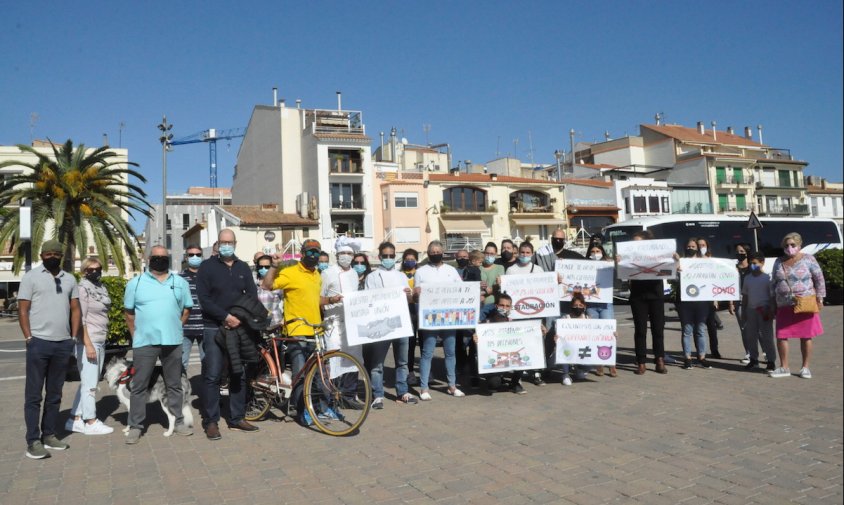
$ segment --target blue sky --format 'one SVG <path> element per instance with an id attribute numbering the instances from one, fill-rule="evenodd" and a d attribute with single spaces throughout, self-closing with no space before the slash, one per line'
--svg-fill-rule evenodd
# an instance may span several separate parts
<path id="1" fill-rule="evenodd" d="M 344 109 L 360 110 L 373 144 L 394 125 L 411 143 L 425 143 L 423 124 L 430 124 L 430 143 L 450 142 L 455 159 L 482 163 L 507 153 L 529 161 L 531 141 L 536 163 L 552 163 L 554 149 L 568 150 L 568 131 L 575 128 L 577 141 L 602 140 L 605 129 L 614 137 L 637 133 L 639 123 L 652 123 L 655 112 L 663 112 L 666 121 L 693 127 L 697 121 L 716 121 L 720 128 L 763 124 L 765 144 L 790 149 L 795 156 L 810 162 L 807 173 L 842 181 L 842 5 L 841 1 L 795 2 L 565 2 L 561 1 L 307 2 L 14 2 L 4 7 L 0 30 L 4 67 L 0 82 L 0 144 L 29 143 L 32 112 L 38 114 L 33 136 L 100 146 L 104 132 L 117 147 L 123 121 L 122 144 L 147 178 L 150 201 L 161 202 L 161 151 L 156 126 L 166 113 L 177 138 L 208 129 L 246 126 L 254 104 L 271 104 L 273 85 L 291 106 L 298 97 L 307 108 L 335 108 L 335 91 L 342 90 Z M 208 183 L 208 148 L 204 143 L 178 147 L 169 155 L 168 187 L 170 194 Z M 219 186 L 230 186 L 239 141 L 218 143 Z"/>

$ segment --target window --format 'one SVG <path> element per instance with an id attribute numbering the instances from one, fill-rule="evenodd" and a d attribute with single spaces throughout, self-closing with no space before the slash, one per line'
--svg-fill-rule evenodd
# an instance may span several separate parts
<path id="1" fill-rule="evenodd" d="M 420 229 L 417 227 L 400 227 L 394 229 L 393 234 L 394 241 L 398 244 L 411 243 L 420 243 Z"/>
<path id="2" fill-rule="evenodd" d="M 660 213 L 660 200 L 658 196 L 650 196 L 648 199 L 649 213 Z"/>
<path id="3" fill-rule="evenodd" d="M 742 194 L 737 194 L 736 197 L 736 209 L 739 211 L 743 211 L 747 210 L 746 197 L 746 195 Z"/>
<path id="4" fill-rule="evenodd" d="M 634 196 L 633 201 L 634 213 L 646 213 L 647 211 L 646 202 L 646 198 L 643 196 Z"/>
<path id="5" fill-rule="evenodd" d="M 778 170 L 778 182 L 780 187 L 792 187 L 791 180 L 791 172 L 788 170 Z"/>
<path id="6" fill-rule="evenodd" d="M 718 199 L 719 211 L 723 213 L 726 209 L 727 211 L 728 203 L 728 196 L 725 194 L 718 194 Z"/>
<path id="7" fill-rule="evenodd" d="M 724 167 L 716 167 L 716 183 L 721 184 L 725 183 L 726 181 L 726 168 Z"/>
<path id="8" fill-rule="evenodd" d="M 742 184 L 744 183 L 743 178 L 743 172 L 741 168 L 734 168 L 733 171 L 733 179 L 736 184 Z"/>
<path id="9" fill-rule="evenodd" d="M 186 230 L 190 228 L 190 215 L 188 214 L 183 214 L 182 217 L 182 221 L 183 229 Z"/>
<path id="10" fill-rule="evenodd" d="M 417 193 L 396 193 L 394 199 L 395 204 L 395 208 L 418 208 L 418 197 Z"/>
<path id="11" fill-rule="evenodd" d="M 329 170 L 333 173 L 362 173 L 362 168 L 361 157 L 359 151 L 330 150 L 328 154 L 329 158 Z"/>
<path id="12" fill-rule="evenodd" d="M 482 190 L 470 187 L 455 187 L 447 189 L 443 193 L 443 203 L 450 211 L 485 211 L 486 207 L 486 193 Z"/>
<path id="13" fill-rule="evenodd" d="M 172 225 L 171 220 L 169 216 L 166 216 L 166 230 L 169 231 L 172 229 Z M 168 247 L 169 249 L 169 246 Z"/>
<path id="14" fill-rule="evenodd" d="M 361 194 L 361 184 L 341 183 L 330 183 L 331 205 L 332 209 L 363 209 L 363 202 Z"/>
<path id="15" fill-rule="evenodd" d="M 527 213 L 534 212 L 551 212 L 549 196 L 543 193 L 534 191 L 517 191 L 510 194 L 510 207 L 513 212 Z"/>
<path id="16" fill-rule="evenodd" d="M 669 197 L 663 197 L 661 198 L 662 202 L 662 213 L 669 213 L 671 212 L 669 200 Z"/>
<path id="17" fill-rule="evenodd" d="M 630 197 L 628 197 L 624 199 L 625 208 L 625 212 L 626 214 L 630 214 L 631 212 L 631 201 Z"/>

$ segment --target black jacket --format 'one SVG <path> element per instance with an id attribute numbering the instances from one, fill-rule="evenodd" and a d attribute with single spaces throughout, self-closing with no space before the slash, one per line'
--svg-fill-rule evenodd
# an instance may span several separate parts
<path id="1" fill-rule="evenodd" d="M 243 370 L 244 364 L 254 363 L 258 361 L 258 352 L 257 343 L 260 333 L 268 324 L 270 319 L 266 309 L 255 296 L 241 295 L 229 309 L 230 314 L 242 322 L 237 328 L 229 329 L 221 327 L 215 338 L 216 343 L 224 348 L 227 352 L 233 373 L 238 374 Z"/>
<path id="2" fill-rule="evenodd" d="M 241 295 L 247 294 L 257 298 L 257 288 L 252 276 L 252 271 L 246 263 L 236 258 L 231 267 L 225 264 L 222 259 L 214 255 L 202 262 L 196 277 L 196 289 L 201 307 L 203 319 L 206 328 L 221 326 L 231 308 Z"/>

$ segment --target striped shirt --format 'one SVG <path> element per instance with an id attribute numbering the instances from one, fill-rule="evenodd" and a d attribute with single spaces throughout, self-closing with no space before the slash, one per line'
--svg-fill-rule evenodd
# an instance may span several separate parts
<path id="1" fill-rule="evenodd" d="M 188 320 L 184 323 L 183 328 L 184 336 L 189 338 L 202 337 L 204 329 L 202 311 L 198 298 L 196 287 L 196 276 L 198 272 L 193 272 L 186 268 L 180 275 L 186 280 L 190 288 L 191 297 L 193 301 L 193 307 L 191 308 Z"/>

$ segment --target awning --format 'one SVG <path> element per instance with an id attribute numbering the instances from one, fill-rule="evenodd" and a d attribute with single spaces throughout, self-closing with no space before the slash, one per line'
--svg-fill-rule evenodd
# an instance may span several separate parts
<path id="1" fill-rule="evenodd" d="M 482 219 L 440 219 L 441 222 L 447 233 L 488 233 L 489 229 Z"/>
<path id="2" fill-rule="evenodd" d="M 512 217 L 511 220 L 518 226 L 527 226 L 542 225 L 557 226 L 566 227 L 567 223 L 564 219 L 540 218 L 528 218 Z"/>

